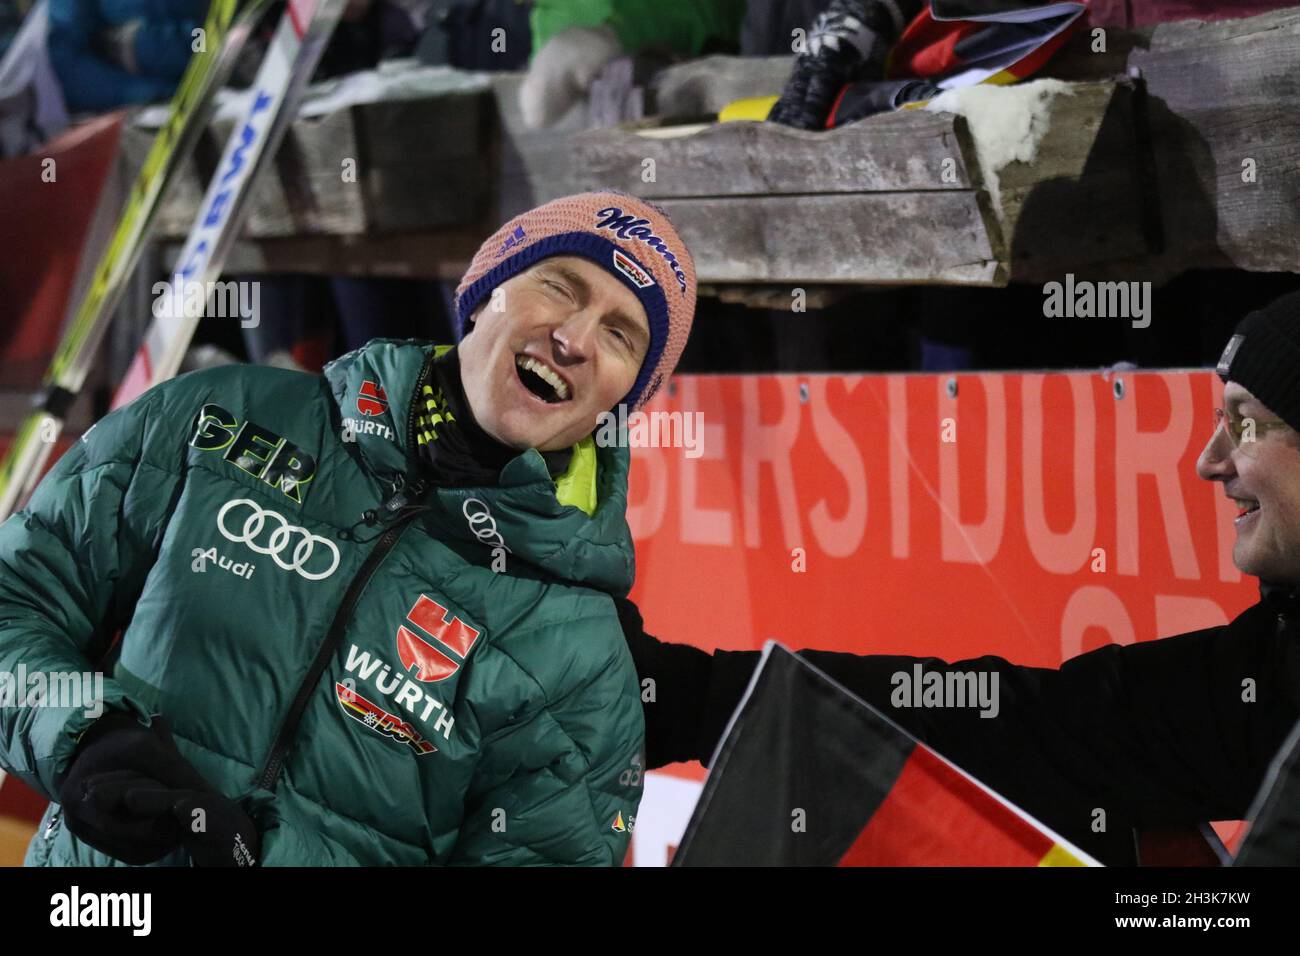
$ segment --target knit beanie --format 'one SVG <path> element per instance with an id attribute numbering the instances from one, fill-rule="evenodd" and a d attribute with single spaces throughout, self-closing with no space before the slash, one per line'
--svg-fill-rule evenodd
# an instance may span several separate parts
<path id="1" fill-rule="evenodd" d="M 1225 382 L 1231 380 L 1243 386 L 1291 427 L 1300 430 L 1300 291 L 1284 295 L 1242 319 L 1228 343 L 1218 363 L 1217 372 Z"/>
<path id="2" fill-rule="evenodd" d="M 456 290 L 456 319 L 460 338 L 471 332 L 470 315 L 496 287 L 544 258 L 560 255 L 581 256 L 595 263 L 626 285 L 640 300 L 649 322 L 650 344 L 636 380 L 622 402 L 634 410 L 648 402 L 675 367 L 686 344 L 694 316 L 697 280 L 691 255 L 662 208 L 619 190 L 599 190 L 556 199 L 511 219 L 481 245 Z"/>

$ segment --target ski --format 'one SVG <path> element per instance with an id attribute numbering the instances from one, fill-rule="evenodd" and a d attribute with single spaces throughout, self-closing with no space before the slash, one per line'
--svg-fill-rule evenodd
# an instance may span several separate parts
<path id="1" fill-rule="evenodd" d="M 154 385 L 175 376 L 206 307 L 212 282 L 220 276 L 224 261 L 241 228 L 252 183 L 274 155 L 298 109 L 304 91 L 346 5 L 346 0 L 290 0 L 249 94 L 249 102 L 242 120 L 234 128 L 171 275 L 169 289 L 158 297 L 146 335 L 115 394 L 111 408 L 121 407 Z M 191 303 L 202 301 L 205 308 L 189 308 Z"/>
<path id="2" fill-rule="evenodd" d="M 60 343 L 34 402 L 35 410 L 25 418 L 0 466 L 0 521 L 10 515 L 32 490 L 62 429 L 65 416 L 79 394 L 94 357 L 143 248 L 158 208 L 206 125 L 213 96 L 226 81 L 248 37 L 273 0 L 254 0 L 236 17 L 238 0 L 213 0 L 203 30 L 204 47 L 193 55 L 170 103 L 168 118 L 159 130 L 144 163 L 133 184 L 111 240 L 98 261 L 92 281 Z"/>

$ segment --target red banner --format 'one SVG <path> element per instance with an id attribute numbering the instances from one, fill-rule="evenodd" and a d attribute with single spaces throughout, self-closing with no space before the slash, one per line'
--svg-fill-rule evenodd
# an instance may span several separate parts
<path id="1" fill-rule="evenodd" d="M 1219 486 L 1196 477 L 1195 461 L 1212 433 L 1223 384 L 1211 372 L 683 377 L 646 411 L 701 413 L 702 447 L 636 449 L 629 516 L 637 544 L 636 599 L 649 632 L 665 640 L 732 649 L 758 648 L 770 637 L 790 647 L 963 658 L 995 653 L 1017 663 L 1048 666 L 1107 643 L 1130 643 L 1225 623 L 1258 598 L 1257 582 L 1240 574 L 1231 561 L 1234 510 Z M 637 830 L 637 862 L 662 862 L 687 818 L 694 787 L 652 774 Z M 699 779 L 698 765 L 677 774 Z"/>
<path id="2" fill-rule="evenodd" d="M 58 344 L 82 252 L 83 241 L 93 221 L 100 193 L 115 160 L 123 113 L 113 113 L 95 118 L 70 129 L 33 153 L 0 163 L 0 205 L 7 227 L 0 231 L 0 296 L 5 304 L 0 311 L 0 363 L 4 389 L 36 388 Z"/>

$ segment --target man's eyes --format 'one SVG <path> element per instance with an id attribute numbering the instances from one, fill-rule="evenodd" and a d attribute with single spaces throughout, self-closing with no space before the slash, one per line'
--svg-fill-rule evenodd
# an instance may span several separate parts
<path id="1" fill-rule="evenodd" d="M 611 325 L 606 327 L 616 336 L 622 346 L 626 348 L 630 351 L 634 351 L 634 344 L 631 337 L 623 330 L 617 326 Z M 568 287 L 558 282 L 543 278 L 541 281 L 546 286 L 554 289 L 565 295 L 567 298 L 572 299 L 572 295 Z"/>

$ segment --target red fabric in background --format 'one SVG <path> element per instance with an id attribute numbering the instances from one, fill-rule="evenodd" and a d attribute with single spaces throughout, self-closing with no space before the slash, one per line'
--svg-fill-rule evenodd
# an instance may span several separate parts
<path id="1" fill-rule="evenodd" d="M 34 153 L 0 163 L 0 208 L 3 212 L 4 228 L 0 230 L 0 387 L 7 389 L 35 388 L 56 348 L 86 233 L 92 221 L 102 187 L 114 161 L 124 112 L 94 118 L 69 130 Z M 54 159 L 55 182 L 42 181 L 45 159 Z"/>
<path id="2" fill-rule="evenodd" d="M 34 791 L 17 778 L 7 776 L 0 784 L 0 817 L 29 822 L 34 830 L 50 801 Z"/>
<path id="3" fill-rule="evenodd" d="M 1090 18 L 1093 25 L 1121 27 L 1138 27 L 1154 25 L 1158 23 L 1192 19 L 1213 20 L 1245 18 L 1269 11 L 1295 6 L 1297 0 L 1093 0 L 1090 4 Z"/>

